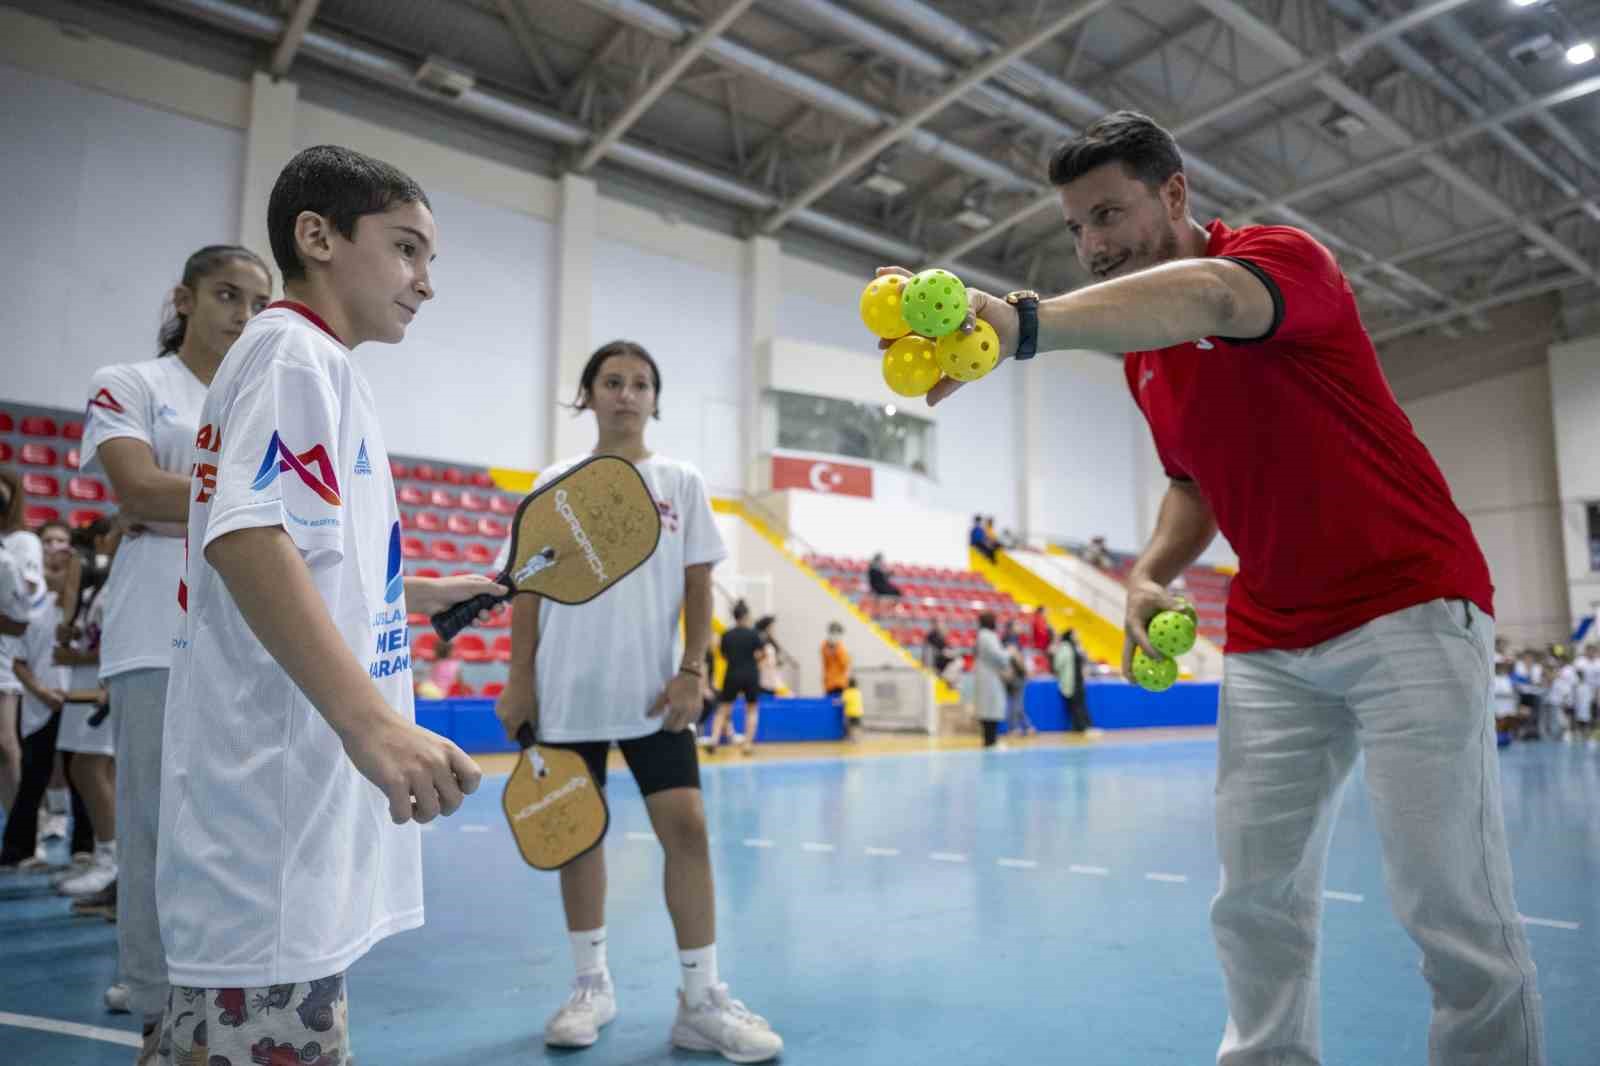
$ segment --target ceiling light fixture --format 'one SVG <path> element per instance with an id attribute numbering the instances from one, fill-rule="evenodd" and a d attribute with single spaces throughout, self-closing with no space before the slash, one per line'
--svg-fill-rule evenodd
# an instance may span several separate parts
<path id="1" fill-rule="evenodd" d="M 1567 63 L 1574 65 L 1579 65 L 1587 63 L 1595 59 L 1596 55 L 1596 49 L 1594 44 L 1588 40 L 1571 45 L 1566 52 Z"/>

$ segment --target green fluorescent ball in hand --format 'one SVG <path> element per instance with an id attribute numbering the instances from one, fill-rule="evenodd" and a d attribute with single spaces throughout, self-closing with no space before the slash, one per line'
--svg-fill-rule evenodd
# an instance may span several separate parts
<path id="1" fill-rule="evenodd" d="M 971 334 L 965 334 L 958 330 L 940 337 L 937 342 L 937 358 L 940 367 L 947 376 L 962 382 L 976 381 L 994 369 L 999 360 L 999 344 L 996 332 L 988 322 L 978 319 Z"/>
<path id="2" fill-rule="evenodd" d="M 906 283 L 904 291 L 903 316 L 913 331 L 937 339 L 955 331 L 965 319 L 968 308 L 966 288 L 956 276 L 945 270 L 934 268 L 918 273 Z"/>
<path id="3" fill-rule="evenodd" d="M 1170 688 L 1177 681 L 1179 670 L 1177 662 L 1173 659 L 1153 660 L 1142 649 L 1135 647 L 1132 659 L 1133 680 L 1141 687 L 1152 692 L 1161 692 Z"/>
<path id="4" fill-rule="evenodd" d="M 864 289 L 859 302 L 859 310 L 863 322 L 872 333 L 883 339 L 893 340 L 904 336 L 912 330 L 902 313 L 903 294 L 906 279 L 899 275 L 887 274 L 873 279 Z"/>
<path id="5" fill-rule="evenodd" d="M 1195 621 L 1189 614 L 1175 610 L 1167 610 L 1156 614 L 1147 627 L 1150 640 L 1155 648 L 1170 659 L 1186 654 L 1192 650 L 1196 642 L 1197 630 Z"/>
<path id="6" fill-rule="evenodd" d="M 941 377 L 940 363 L 935 355 L 936 343 L 922 336 L 910 335 L 896 340 L 884 354 L 882 370 L 885 382 L 899 396 L 912 397 L 926 395 Z"/>

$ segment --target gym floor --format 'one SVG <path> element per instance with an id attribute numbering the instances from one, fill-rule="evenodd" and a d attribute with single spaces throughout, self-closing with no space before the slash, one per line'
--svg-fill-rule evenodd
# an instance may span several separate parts
<path id="1" fill-rule="evenodd" d="M 1039 741 L 985 753 L 968 741 L 883 740 L 854 745 L 784 746 L 707 761 L 703 779 L 718 879 L 720 967 L 733 992 L 785 1036 L 784 1063 L 871 1066 L 1070 1062 L 1078 1066 L 1161 1066 L 1211 1061 L 1225 1016 L 1206 915 L 1217 877 L 1212 831 L 1213 739 L 1205 732 Z M 547 1052 L 539 1038 L 544 1020 L 563 1000 L 572 977 L 556 878 L 523 866 L 505 828 L 494 778 L 458 814 L 425 832 L 428 925 L 384 942 L 350 972 L 355 1059 L 369 1066 L 493 1066 L 573 1059 L 630 1066 L 711 1060 L 668 1047 L 678 967 L 660 888 L 662 860 L 637 793 L 625 772 L 614 771 L 608 844 L 610 956 L 620 1015 L 588 1052 Z M 1578 745 L 1523 744 L 1501 752 L 1518 895 L 1541 973 L 1551 1066 L 1594 1063 L 1600 1024 L 1594 1005 L 1600 946 L 1600 753 Z M 0 882 L 0 1058 L 20 1066 L 128 1066 L 137 1042 L 129 1017 L 105 1015 L 99 997 L 114 973 L 115 926 L 72 916 L 42 878 L 7 874 Z M 1359 778 L 1348 791 L 1329 866 L 1323 995 L 1327 1063 L 1425 1064 L 1428 995 L 1416 951 L 1386 908 L 1376 833 Z"/>

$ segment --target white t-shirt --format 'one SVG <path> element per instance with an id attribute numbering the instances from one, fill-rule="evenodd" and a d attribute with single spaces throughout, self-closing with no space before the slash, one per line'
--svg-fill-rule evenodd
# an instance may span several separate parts
<path id="1" fill-rule="evenodd" d="M 36 534 L 27 530 L 17 530 L 0 537 L 0 614 L 15 622 L 27 622 L 43 590 L 42 545 Z M 15 677 L 12 665 L 22 646 L 22 636 L 0 635 L 0 693 L 17 693 L 22 691 Z"/>
<path id="2" fill-rule="evenodd" d="M 541 740 L 565 742 L 633 739 L 658 732 L 666 717 L 647 714 L 677 672 L 680 652 L 679 629 L 687 566 L 718 563 L 728 555 L 712 513 L 703 478 L 691 464 L 653 455 L 636 466 L 657 502 L 663 526 L 657 550 L 645 564 L 586 605 L 566 606 L 546 599 L 541 602 L 536 669 Z M 541 475 L 540 484 L 577 464 L 587 455 L 556 464 Z"/>
<path id="3" fill-rule="evenodd" d="M 176 355 L 139 362 L 102 367 L 91 378 L 81 456 L 83 471 L 104 474 L 98 450 L 109 440 L 128 437 L 148 444 L 161 471 L 189 475 L 201 409 L 208 389 Z M 104 678 L 139 669 L 168 669 L 171 658 L 171 635 L 177 625 L 177 583 L 184 566 L 184 544 L 180 538 L 148 532 L 123 538 L 106 589 L 105 626 L 99 675 Z"/>
<path id="4" fill-rule="evenodd" d="M 207 397 L 197 438 L 188 534 L 189 552 L 166 708 L 157 885 L 161 931 L 172 983 L 200 987 L 255 987 L 329 977 L 345 970 L 380 939 L 423 922 L 420 838 L 417 825 L 393 826 L 384 795 L 357 772 L 332 729 L 248 627 L 217 572 L 206 562 L 205 547 L 225 533 L 281 525 L 299 548 L 336 628 L 397 716 L 415 720 L 396 495 L 370 386 L 343 345 L 299 309 L 277 303 L 252 319 L 226 356 Z"/>
<path id="5" fill-rule="evenodd" d="M 1574 664 L 1578 671 L 1581 683 L 1592 690 L 1600 689 L 1600 658 L 1591 658 L 1586 655 L 1577 659 Z"/>
<path id="6" fill-rule="evenodd" d="M 53 664 L 56 630 L 62 616 L 53 594 L 48 592 L 36 602 L 31 613 L 27 630 L 20 638 L 21 644 L 15 658 L 26 661 L 33 676 L 43 687 L 63 690 L 68 687 L 69 668 Z M 24 688 L 21 701 L 21 732 L 24 737 L 30 736 L 46 725 L 53 711 Z"/>

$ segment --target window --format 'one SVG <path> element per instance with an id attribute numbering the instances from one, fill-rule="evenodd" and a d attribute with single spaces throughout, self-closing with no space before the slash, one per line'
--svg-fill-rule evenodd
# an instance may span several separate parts
<path id="1" fill-rule="evenodd" d="M 1587 525 L 1589 556 L 1589 564 L 1591 572 L 1600 572 L 1600 502 L 1590 502 L 1587 506 Z"/>
<path id="2" fill-rule="evenodd" d="M 866 404 L 845 400 L 772 390 L 766 394 L 766 406 L 770 416 L 765 422 L 769 428 L 766 447 L 823 453 L 902 467 L 921 476 L 935 477 L 935 426 L 931 421 L 903 413 L 891 405 Z"/>

